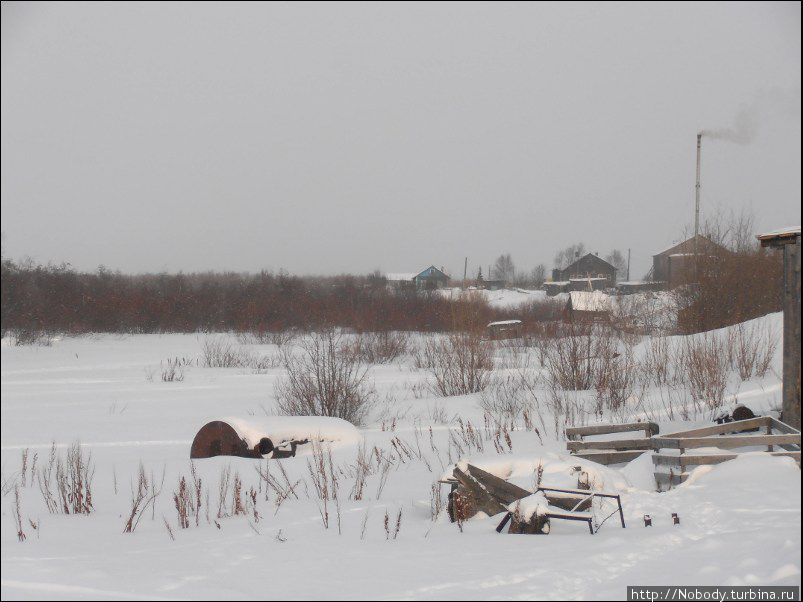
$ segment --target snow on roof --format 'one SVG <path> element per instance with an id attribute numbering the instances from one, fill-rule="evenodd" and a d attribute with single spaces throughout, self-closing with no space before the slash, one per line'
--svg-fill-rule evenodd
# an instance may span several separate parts
<path id="1" fill-rule="evenodd" d="M 402 281 L 413 280 L 418 273 L 388 273 L 384 275 L 387 281 Z"/>
<path id="2" fill-rule="evenodd" d="M 543 285 L 560 286 L 566 286 L 570 284 L 570 281 L 548 281 L 543 283 L 545 284 Z"/>
<path id="3" fill-rule="evenodd" d="M 591 292 L 585 291 L 571 291 L 569 294 L 572 309 L 577 311 L 598 312 L 607 312 L 611 310 L 611 300 L 610 296 L 600 291 L 595 291 Z"/>
<path id="4" fill-rule="evenodd" d="M 594 281 L 607 280 L 607 278 L 605 277 L 601 277 L 597 276 L 599 277 L 586 277 L 570 278 L 570 283 L 573 282 L 581 282 Z"/>
<path id="5" fill-rule="evenodd" d="M 508 325 L 517 325 L 522 323 L 521 320 L 515 319 L 508 320 L 494 321 L 488 324 L 487 327 L 501 326 Z"/>
<path id="6" fill-rule="evenodd" d="M 787 237 L 801 234 L 801 226 L 799 225 L 797 226 L 790 226 L 774 230 L 766 233 L 761 234 L 757 235 L 760 240 L 764 240 L 768 239 L 777 238 Z"/>

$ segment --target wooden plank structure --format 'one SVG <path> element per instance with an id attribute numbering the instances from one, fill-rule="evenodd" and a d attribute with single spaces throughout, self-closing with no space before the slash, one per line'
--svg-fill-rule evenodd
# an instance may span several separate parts
<path id="1" fill-rule="evenodd" d="M 573 455 L 605 465 L 628 462 L 645 452 L 652 449 L 651 437 L 659 433 L 659 428 L 657 424 L 650 422 L 636 422 L 621 424 L 602 424 L 579 427 L 566 427 L 567 448 Z M 644 437 L 623 439 L 610 439 L 585 441 L 584 437 L 638 431 L 644 431 Z"/>
<path id="2" fill-rule="evenodd" d="M 703 448 L 715 448 L 727 450 L 749 447 L 765 447 L 767 455 L 791 457 L 800 464 L 800 452 L 801 438 L 800 431 L 770 416 L 764 416 L 656 436 L 651 439 L 654 451 L 652 460 L 655 467 L 669 467 L 669 473 L 657 469 L 654 476 L 660 490 L 686 481 L 689 475 L 688 468 L 703 465 L 713 465 L 734 459 L 740 455 L 739 453 L 686 453 L 686 450 L 693 450 Z M 661 454 L 662 450 L 677 450 L 677 454 Z"/>
<path id="3" fill-rule="evenodd" d="M 590 511 L 595 497 L 615 499 L 622 527 L 625 525 L 620 496 L 606 493 L 582 489 L 554 488 L 540 485 L 533 491 L 522 488 L 468 463 L 464 470 L 456 466 L 453 470 L 453 477 L 444 481 L 453 487 L 449 495 L 448 511 L 451 522 L 461 522 L 482 512 L 491 517 L 502 512 L 507 513 L 497 529 L 500 533 L 510 521 L 509 533 L 549 533 L 549 519 L 577 521 L 587 522 L 591 534 L 595 533 L 593 522 L 593 516 Z M 517 501 L 539 492 L 543 494 L 548 504 L 548 510 L 529 521 L 518 521 L 507 508 Z"/>
<path id="4" fill-rule="evenodd" d="M 787 424 L 797 429 L 801 427 L 800 416 L 801 403 L 800 388 L 801 366 L 801 332 L 800 328 L 801 306 L 800 274 L 801 268 L 801 229 L 798 227 L 786 228 L 759 235 L 758 238 L 762 246 L 779 249 L 783 251 L 783 295 L 782 302 L 784 319 L 783 330 L 783 395 L 781 419 Z"/>

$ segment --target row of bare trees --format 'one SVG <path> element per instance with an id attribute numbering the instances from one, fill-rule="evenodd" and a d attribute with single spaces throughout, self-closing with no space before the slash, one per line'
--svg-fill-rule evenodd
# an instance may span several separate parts
<path id="1" fill-rule="evenodd" d="M 389 289 L 383 281 L 369 277 L 349 276 L 327 277 L 301 277 L 265 272 L 257 274 L 218 273 L 126 275 L 101 269 L 93 273 L 76 272 L 68 266 L 45 266 L 2 260 L 2 303 L 0 315 L 3 334 L 13 330 L 21 342 L 41 340 L 41 333 L 136 332 L 168 332 L 225 331 L 250 332 L 257 336 L 295 329 L 307 331 L 328 327 L 345 327 L 360 331 L 408 331 L 441 332 L 464 327 L 453 316 L 472 313 L 477 324 L 508 317 L 509 312 L 491 307 L 480 298 L 458 297 L 452 299 L 437 292 L 398 291 Z M 556 314 L 551 304 L 541 303 L 517 309 L 517 316 L 529 321 L 537 321 Z"/>

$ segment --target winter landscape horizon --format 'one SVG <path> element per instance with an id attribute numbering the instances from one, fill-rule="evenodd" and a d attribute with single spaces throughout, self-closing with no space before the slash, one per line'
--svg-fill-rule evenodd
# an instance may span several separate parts
<path id="1" fill-rule="evenodd" d="M 0 345 L 0 595 L 3 600 L 659 600 L 799 600 L 801 580 L 800 330 L 800 3 L 312 2 L 282 3 L 2 2 L 2 295 Z"/>

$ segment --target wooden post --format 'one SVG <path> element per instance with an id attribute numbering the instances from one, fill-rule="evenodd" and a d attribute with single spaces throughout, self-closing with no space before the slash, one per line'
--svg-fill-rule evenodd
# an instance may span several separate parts
<path id="1" fill-rule="evenodd" d="M 801 426 L 800 415 L 801 338 L 800 323 L 801 306 L 800 275 L 801 266 L 800 245 L 800 234 L 798 233 L 795 244 L 784 244 L 784 331 L 783 350 L 784 354 L 783 367 L 784 371 L 782 421 L 799 430 Z"/>
<path id="2" fill-rule="evenodd" d="M 800 377 L 801 343 L 800 320 L 801 307 L 800 286 L 800 274 L 801 264 L 800 249 L 801 237 L 800 228 L 786 229 L 758 236 L 762 246 L 781 249 L 783 253 L 783 282 L 782 303 L 784 315 L 783 334 L 783 372 L 782 421 L 796 429 L 800 430 Z"/>

